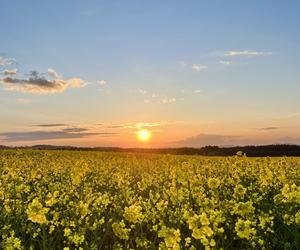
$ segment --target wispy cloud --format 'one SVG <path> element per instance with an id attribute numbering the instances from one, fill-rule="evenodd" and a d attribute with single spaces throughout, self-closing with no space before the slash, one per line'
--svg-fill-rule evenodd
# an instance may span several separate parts
<path id="1" fill-rule="evenodd" d="M 7 70 L 3 70 L 2 73 L 2 74 L 7 75 L 13 75 L 17 74 L 17 71 L 19 70 L 15 69 L 10 69 L 12 70 L 5 69 Z"/>
<path id="2" fill-rule="evenodd" d="M 178 100 L 177 99 L 173 97 L 171 98 L 164 98 L 159 100 L 158 103 L 161 104 L 169 104 L 174 103 Z"/>
<path id="3" fill-rule="evenodd" d="M 270 127 L 266 127 L 258 128 L 258 130 L 268 131 L 271 130 L 276 130 L 281 129 L 281 127 L 271 126 Z"/>
<path id="4" fill-rule="evenodd" d="M 224 56 L 231 57 L 242 56 L 249 57 L 264 56 L 268 55 L 272 55 L 272 52 L 268 52 L 254 51 L 242 50 L 244 51 L 228 51 L 224 53 Z"/>
<path id="5" fill-rule="evenodd" d="M 85 81 L 80 78 L 74 78 L 66 80 L 60 79 L 49 80 L 45 78 L 40 76 L 38 72 L 32 71 L 28 79 L 22 79 L 7 77 L 0 79 L 0 83 L 4 85 L 7 90 L 12 91 L 27 93 L 40 94 L 44 94 L 59 93 L 64 92 L 68 88 L 80 88 L 85 86 Z"/>
<path id="6" fill-rule="evenodd" d="M 179 60 L 181 61 L 177 61 L 177 64 L 181 67 L 183 68 L 189 65 L 188 64 L 186 61 Z"/>
<path id="7" fill-rule="evenodd" d="M 147 94 L 147 91 L 143 89 L 138 89 L 138 93 L 142 94 L 143 95 Z"/>
<path id="8" fill-rule="evenodd" d="M 14 132 L 0 133 L 0 137 L 4 137 L 3 141 L 8 142 L 12 142 L 33 141 L 42 141 L 58 139 L 69 139 L 84 138 L 90 136 L 110 136 L 115 134 L 113 133 L 99 133 L 83 132 L 77 133 L 79 132 L 61 131 L 31 131 L 27 132 Z"/>
<path id="9" fill-rule="evenodd" d="M 100 126 L 86 125 L 74 125 L 59 123 L 46 123 L 44 124 L 39 124 L 28 127 L 28 131 L 14 132 L 10 132 L 0 133 L 1 140 L 7 142 L 11 142 L 34 141 L 42 141 L 58 139 L 70 139 L 83 138 L 93 136 L 100 136 L 104 137 L 116 135 L 118 133 L 106 131 Z"/>
<path id="10" fill-rule="evenodd" d="M 103 80 L 98 80 L 97 83 L 98 84 L 102 86 L 106 85 L 107 84 L 107 80 L 105 80 L 101 79 Z"/>
<path id="11" fill-rule="evenodd" d="M 193 64 L 191 68 L 196 71 L 200 71 L 208 68 L 208 66 L 200 64 Z"/>
<path id="12" fill-rule="evenodd" d="M 170 123 L 166 121 L 158 121 L 156 122 L 120 122 L 108 124 L 103 123 L 91 124 L 75 124 L 53 123 L 43 123 L 29 126 L 23 131 L 12 131 L 4 132 L 0 133 L 0 142 L 14 142 L 45 141 L 49 140 L 70 139 L 77 139 L 89 137 L 112 137 L 122 133 L 135 131 L 143 129 L 151 129 L 151 131 L 158 131 L 159 127 L 165 126 Z"/>
<path id="13" fill-rule="evenodd" d="M 121 124 L 122 128 L 133 129 L 139 129 L 148 128 L 164 126 L 170 123 L 165 121 L 162 121 L 158 122 L 148 122 L 132 123 L 126 123 L 122 125 Z"/>
<path id="14" fill-rule="evenodd" d="M 78 133 L 88 131 L 90 130 L 88 128 L 74 127 L 67 127 L 63 129 L 62 130 L 62 131 L 67 132 L 74 133 Z"/>
<path id="15" fill-rule="evenodd" d="M 34 127 L 42 129 L 48 129 L 52 128 L 56 130 L 60 129 L 59 130 L 71 132 L 93 131 L 98 131 L 98 132 L 104 129 L 121 129 L 142 128 L 151 127 L 164 126 L 170 123 L 166 121 L 159 121 L 155 122 L 126 122 L 108 123 L 86 124 L 76 124 L 54 123 L 50 123 L 36 124 L 29 127 Z"/>
<path id="16" fill-rule="evenodd" d="M 57 79 L 62 77 L 53 69 L 49 68 L 48 71 L 48 75 L 52 77 Z"/>
<path id="17" fill-rule="evenodd" d="M 169 124 L 169 122 L 165 121 L 159 121 L 155 122 L 126 122 L 109 123 L 87 124 L 75 124 L 53 123 L 48 123 L 33 125 L 28 128 L 32 128 L 33 127 L 40 131 L 59 131 L 76 133 L 85 132 L 89 132 L 98 133 L 110 131 L 112 130 L 115 131 L 130 129 L 137 129 L 157 127 L 165 126 Z"/>
<path id="18" fill-rule="evenodd" d="M 42 124 L 34 125 L 34 127 L 60 127 L 69 126 L 67 124 L 55 123 L 51 123 L 47 124 Z"/>
<path id="19" fill-rule="evenodd" d="M 17 61 L 16 60 L 12 58 L 8 58 L 6 57 L 0 56 L 0 66 L 8 66 L 13 64 Z"/>
<path id="20" fill-rule="evenodd" d="M 225 65 L 229 65 L 233 63 L 230 61 L 221 61 L 223 60 L 219 61 L 219 63 Z"/>

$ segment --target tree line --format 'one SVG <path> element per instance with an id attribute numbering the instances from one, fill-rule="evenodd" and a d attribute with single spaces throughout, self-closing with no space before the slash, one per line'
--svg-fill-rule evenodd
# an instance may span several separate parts
<path id="1" fill-rule="evenodd" d="M 42 145 L 15 147 L 0 146 L 0 149 L 7 149 L 11 148 L 18 149 L 27 149 L 50 150 L 69 150 L 92 151 L 117 152 L 128 152 L 151 153 L 167 154 L 182 155 L 192 155 L 215 156 L 232 156 L 236 154 L 241 151 L 245 154 L 250 157 L 282 156 L 300 156 L 300 145 L 278 144 L 280 145 L 267 145 L 257 146 L 253 145 L 245 146 L 221 147 L 217 146 L 207 146 L 199 148 L 186 147 L 176 148 L 130 148 L 108 147 L 84 147 L 64 146 Z"/>

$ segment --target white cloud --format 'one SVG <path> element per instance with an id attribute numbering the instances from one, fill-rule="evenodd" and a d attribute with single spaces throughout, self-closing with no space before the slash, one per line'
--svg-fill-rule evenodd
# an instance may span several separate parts
<path id="1" fill-rule="evenodd" d="M 229 51 L 225 52 L 224 56 L 232 57 L 239 56 L 253 57 L 257 56 L 272 55 L 272 52 L 267 52 L 251 51 L 246 50 L 242 51 Z"/>
<path id="2" fill-rule="evenodd" d="M 219 63 L 225 65 L 229 65 L 233 63 L 230 61 L 219 61 Z"/>
<path id="3" fill-rule="evenodd" d="M 62 77 L 53 69 L 49 68 L 48 71 L 48 75 L 52 77 L 57 79 Z"/>
<path id="4" fill-rule="evenodd" d="M 17 61 L 16 60 L 12 58 L 8 58 L 1 56 L 0 57 L 0 66 L 8 66 L 13 64 Z"/>
<path id="5" fill-rule="evenodd" d="M 85 81 L 80 78 L 74 78 L 64 81 L 66 82 L 68 87 L 77 88 L 81 88 L 85 86 Z"/>
<path id="6" fill-rule="evenodd" d="M 162 99 L 157 103 L 162 104 L 168 104 L 175 103 L 176 102 L 176 98 L 164 98 Z"/>
<path id="7" fill-rule="evenodd" d="M 147 94 L 147 91 L 143 89 L 139 89 L 138 92 L 143 95 Z"/>
<path id="8" fill-rule="evenodd" d="M 196 71 L 200 71 L 209 68 L 205 65 L 199 64 L 193 64 L 192 67 L 192 69 Z"/>
<path id="9" fill-rule="evenodd" d="M 27 93 L 39 94 L 62 93 L 68 88 L 80 88 L 85 86 L 85 81 L 79 78 L 72 78 L 67 80 L 59 79 L 49 80 L 45 78 L 39 76 L 38 72 L 32 71 L 28 79 L 22 79 L 14 78 L 10 77 L 0 78 L 0 83 L 2 83 L 7 90 L 12 91 Z"/>
<path id="10" fill-rule="evenodd" d="M 107 81 L 102 79 L 103 80 L 98 80 L 97 83 L 102 86 L 106 85 L 107 83 Z"/>
<path id="11" fill-rule="evenodd" d="M 10 69 L 12 70 L 5 69 L 7 70 L 3 70 L 2 73 L 2 74 L 7 75 L 13 75 L 17 74 L 17 71 L 19 70 L 15 69 Z"/>

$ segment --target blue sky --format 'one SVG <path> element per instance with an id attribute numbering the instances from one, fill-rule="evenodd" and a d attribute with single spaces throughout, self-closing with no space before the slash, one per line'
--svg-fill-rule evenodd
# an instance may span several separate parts
<path id="1" fill-rule="evenodd" d="M 66 144 L 90 146 L 101 145 L 134 146 L 170 146 L 185 145 L 200 146 L 206 144 L 258 144 L 283 142 L 300 143 L 300 83 L 300 32 L 299 1 L 203 1 L 1 1 L 0 32 L 0 69 L 1 73 L 0 102 L 1 107 L 0 144 L 32 144 L 39 143 Z M 154 139 L 146 145 L 135 140 L 135 132 L 142 128 L 151 130 Z M 39 72 L 38 79 L 30 83 L 32 69 Z M 38 127 L 46 124 L 64 124 L 64 126 Z M 83 130 L 69 132 L 71 127 Z M 48 82 L 36 81 L 43 78 Z"/>

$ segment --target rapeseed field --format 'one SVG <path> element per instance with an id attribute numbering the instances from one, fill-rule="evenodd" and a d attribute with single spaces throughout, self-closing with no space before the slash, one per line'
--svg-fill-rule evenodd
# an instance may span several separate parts
<path id="1" fill-rule="evenodd" d="M 1 150 L 0 157 L 0 247 L 6 249 L 188 249 L 300 249 L 300 158 L 249 158 L 241 154 L 233 157 L 176 156 L 168 155 L 66 151 L 10 150 Z"/>

